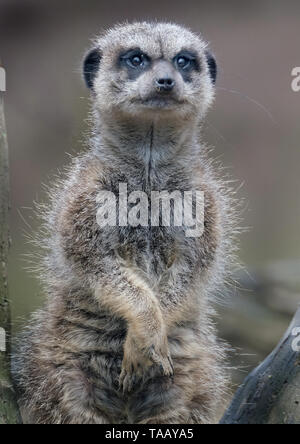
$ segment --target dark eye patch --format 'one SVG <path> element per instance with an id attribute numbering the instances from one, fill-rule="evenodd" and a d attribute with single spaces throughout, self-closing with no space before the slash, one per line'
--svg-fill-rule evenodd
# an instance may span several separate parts
<path id="1" fill-rule="evenodd" d="M 140 48 L 135 48 L 127 51 L 119 56 L 119 65 L 127 70 L 130 80 L 134 80 L 146 70 L 151 66 L 151 61 L 148 55 L 141 51 Z"/>
<path id="2" fill-rule="evenodd" d="M 191 75 L 192 71 L 200 71 L 200 65 L 196 54 L 192 52 L 187 50 L 184 50 L 179 53 L 173 58 L 173 63 L 176 68 L 181 74 L 184 80 L 184 81 L 189 82 L 191 81 Z"/>

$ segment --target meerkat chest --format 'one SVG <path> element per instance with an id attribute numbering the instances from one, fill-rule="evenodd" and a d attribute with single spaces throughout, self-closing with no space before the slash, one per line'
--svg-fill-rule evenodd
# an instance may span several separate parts
<path id="1" fill-rule="evenodd" d="M 99 192 L 97 198 L 98 209 L 97 214 L 97 223 L 105 236 L 110 237 L 109 232 L 113 231 L 117 250 L 124 259 L 131 261 L 140 265 L 144 262 L 153 264 L 154 269 L 163 269 L 169 266 L 182 249 L 186 255 L 188 250 L 193 253 L 203 232 L 204 216 L 204 200 L 201 192 L 193 189 L 189 182 L 189 178 L 162 176 L 153 171 L 151 184 L 147 180 L 144 174 L 136 174 L 132 177 L 128 176 L 117 177 L 110 181 L 106 189 Z"/>
<path id="2" fill-rule="evenodd" d="M 159 277 L 167 270 L 172 267 L 175 261 L 179 261 L 184 258 L 184 261 L 189 261 L 193 263 L 198 255 L 199 249 L 196 240 L 185 237 L 184 231 L 180 228 L 174 229 L 170 227 L 124 227 L 118 229 L 117 251 L 118 255 L 124 260 L 127 265 L 136 267 L 145 272 L 148 276 Z"/>
<path id="3" fill-rule="evenodd" d="M 145 175 L 138 171 L 134 174 L 110 175 L 100 182 L 96 181 L 92 192 L 77 191 L 77 198 L 68 207 L 58 226 L 65 255 L 82 268 L 100 270 L 105 262 L 105 257 L 117 254 L 127 265 L 139 268 L 151 277 L 159 277 L 176 262 L 188 264 L 189 268 L 212 257 L 215 249 L 214 218 L 204 207 L 204 199 L 208 205 L 208 200 L 203 198 L 201 190 L 194 190 L 190 183 L 191 178 L 167 174 L 159 175 L 154 171 L 154 179 L 150 185 L 145 180 Z"/>

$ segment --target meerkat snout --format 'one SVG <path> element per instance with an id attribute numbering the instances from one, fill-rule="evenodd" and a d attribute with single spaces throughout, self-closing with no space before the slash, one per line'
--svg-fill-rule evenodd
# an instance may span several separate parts
<path id="1" fill-rule="evenodd" d="M 151 68 L 142 76 L 140 78 L 138 83 L 139 87 L 139 94 L 143 105 L 149 108 L 164 109 L 168 109 L 180 106 L 184 99 L 184 89 L 183 80 L 179 73 L 176 70 L 172 63 L 167 60 L 161 59 L 163 60 L 154 61 Z"/>
<path id="2" fill-rule="evenodd" d="M 154 87 L 156 92 L 161 93 L 169 93 L 174 90 L 176 83 L 176 79 L 175 81 L 176 74 L 171 64 L 164 60 L 160 61 L 156 64 L 156 68 L 154 71 Z"/>
<path id="3" fill-rule="evenodd" d="M 156 90 L 159 92 L 167 92 L 172 91 L 175 85 L 175 81 L 172 78 L 168 77 L 164 77 L 156 80 L 155 84 L 156 86 Z"/>

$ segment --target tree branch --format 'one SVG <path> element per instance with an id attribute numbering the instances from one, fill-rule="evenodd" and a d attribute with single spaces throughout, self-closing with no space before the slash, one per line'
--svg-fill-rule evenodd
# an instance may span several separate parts
<path id="1" fill-rule="evenodd" d="M 0 330 L 0 420 L 0 424 L 13 424 L 21 422 L 16 401 L 10 378 L 9 366 L 10 340 L 10 312 L 8 295 L 7 272 L 7 265 L 9 245 L 9 232 L 8 223 L 9 201 L 9 182 L 8 159 L 8 149 L 4 115 L 3 100 L 3 96 L 0 91 Z"/>
<path id="2" fill-rule="evenodd" d="M 299 346 L 300 342 L 299 338 L 300 330 L 300 308 L 299 308 L 288 330 L 278 345 L 274 350 L 246 379 L 235 395 L 232 402 L 221 421 L 221 424 L 300 424 L 300 359 Z"/>

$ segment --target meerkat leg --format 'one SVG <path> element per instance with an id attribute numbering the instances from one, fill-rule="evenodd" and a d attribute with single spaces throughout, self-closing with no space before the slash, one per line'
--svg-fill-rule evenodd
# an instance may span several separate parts
<path id="1" fill-rule="evenodd" d="M 195 281 L 195 276 L 193 270 L 183 265 L 179 266 L 174 264 L 166 273 L 162 278 L 158 288 L 158 298 L 161 310 L 167 330 L 171 329 L 172 327 L 183 319 L 189 317 L 189 313 L 195 314 L 199 308 L 199 303 L 196 296 L 194 297 L 193 291 L 191 290 Z"/>
<path id="2" fill-rule="evenodd" d="M 160 367 L 163 374 L 167 376 L 173 376 L 173 367 L 168 347 L 167 332 L 158 300 L 150 287 L 135 273 L 129 269 L 120 266 L 116 263 L 110 263 L 109 273 L 102 276 L 95 289 L 95 295 L 100 304 L 108 309 L 113 313 L 125 319 L 128 325 L 128 330 L 126 340 L 124 346 L 124 356 L 120 378 L 120 387 L 125 391 L 130 391 L 136 378 L 142 376 L 151 365 L 156 365 Z"/>

